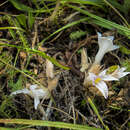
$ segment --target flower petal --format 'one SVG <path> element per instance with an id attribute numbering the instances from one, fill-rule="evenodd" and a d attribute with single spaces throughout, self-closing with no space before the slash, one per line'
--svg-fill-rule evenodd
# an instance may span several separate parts
<path id="1" fill-rule="evenodd" d="M 118 78 L 121 78 L 129 74 L 130 74 L 130 72 L 121 72 L 123 73 L 118 73 Z"/>
<path id="2" fill-rule="evenodd" d="M 102 37 L 102 34 L 99 32 L 97 32 L 98 37 Z"/>
<path id="3" fill-rule="evenodd" d="M 127 69 L 124 67 L 120 68 L 119 66 L 118 71 L 119 72 L 123 72 Z"/>
<path id="4" fill-rule="evenodd" d="M 124 67 L 120 68 L 119 66 L 112 74 L 112 76 L 119 79 L 129 74 L 130 74 L 130 72 L 123 72 L 127 69 Z"/>
<path id="5" fill-rule="evenodd" d="M 105 81 L 118 81 L 119 79 L 113 76 L 109 75 L 104 75 L 101 79 Z"/>
<path id="6" fill-rule="evenodd" d="M 36 89 L 38 86 L 37 84 L 33 84 L 35 85 L 31 85 L 30 88 L 31 91 Z"/>
<path id="7" fill-rule="evenodd" d="M 98 52 L 95 57 L 95 62 L 93 63 L 99 63 L 99 65 L 101 61 L 105 54 L 106 53 L 108 52 L 119 48 L 119 46 L 113 45 L 113 41 L 114 37 L 113 36 L 103 37 L 102 37 L 101 33 L 98 32 L 97 35 L 98 33 L 98 42 L 99 48 Z"/>
<path id="8" fill-rule="evenodd" d="M 46 97 L 48 95 L 48 91 L 44 91 L 43 89 L 36 89 L 38 90 L 34 90 L 32 91 L 34 98 L 35 96 L 39 97 L 39 99 Z"/>
<path id="9" fill-rule="evenodd" d="M 39 102 L 40 104 L 40 100 L 36 95 L 34 98 L 34 105 L 35 111 L 37 109 Z"/>
<path id="10" fill-rule="evenodd" d="M 106 100 L 108 97 L 108 88 L 105 82 L 103 81 L 102 81 L 97 84 L 96 85 L 96 86 L 103 95 Z"/>
<path id="11" fill-rule="evenodd" d="M 106 75 L 107 69 L 103 70 L 103 71 L 99 73 L 99 76 L 103 76 Z"/>
<path id="12" fill-rule="evenodd" d="M 110 51 L 121 48 L 117 45 L 113 45 L 113 49 Z"/>
<path id="13" fill-rule="evenodd" d="M 93 73 L 88 72 L 90 73 L 89 74 L 88 79 L 94 82 L 94 80 L 95 80 L 97 76 Z"/>
<path id="14" fill-rule="evenodd" d="M 29 90 L 25 88 L 26 89 L 18 90 L 16 91 L 11 93 L 11 95 L 14 95 L 22 93 L 25 94 L 29 94 Z"/>
<path id="15" fill-rule="evenodd" d="M 114 36 L 108 36 L 107 38 L 112 41 L 114 40 Z"/>
<path id="16" fill-rule="evenodd" d="M 107 81 L 112 81 L 117 80 L 119 79 L 111 75 L 107 74 L 106 73 L 108 69 L 105 69 L 105 70 L 99 73 L 99 77 L 100 76 L 102 80 Z"/>

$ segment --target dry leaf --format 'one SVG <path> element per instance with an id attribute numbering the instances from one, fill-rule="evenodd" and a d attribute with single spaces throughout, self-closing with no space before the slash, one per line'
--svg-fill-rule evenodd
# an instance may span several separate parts
<path id="1" fill-rule="evenodd" d="M 59 77 L 59 75 L 57 76 L 53 79 L 52 80 L 48 80 L 48 87 L 49 91 L 51 91 L 56 88 L 59 80 L 60 75 Z"/>
<path id="2" fill-rule="evenodd" d="M 99 64 L 92 64 L 91 68 L 88 70 L 88 72 L 96 74 L 100 74 L 99 73 L 101 70 L 102 66 Z"/>
<path id="3" fill-rule="evenodd" d="M 47 78 L 51 78 L 51 80 L 54 76 L 54 71 L 53 73 L 54 69 L 54 66 L 51 61 L 50 62 L 47 58 L 46 61 L 46 74 Z"/>
<path id="4" fill-rule="evenodd" d="M 86 72 L 84 71 L 89 67 L 88 58 L 85 48 L 83 48 L 81 54 L 81 67 L 80 71 L 82 72 Z"/>

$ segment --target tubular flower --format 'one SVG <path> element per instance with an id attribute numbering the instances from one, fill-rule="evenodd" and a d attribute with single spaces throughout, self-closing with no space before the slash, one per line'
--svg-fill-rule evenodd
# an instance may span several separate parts
<path id="1" fill-rule="evenodd" d="M 21 94 L 19 93 L 27 94 L 33 98 L 34 98 L 34 108 L 37 109 L 39 102 L 40 104 L 40 99 L 45 98 L 47 98 L 49 94 L 50 93 L 46 90 L 42 90 L 44 89 L 40 88 L 35 84 L 36 85 L 31 85 L 29 89 L 25 88 L 26 89 L 18 90 L 16 91 L 11 93 L 11 95 Z"/>
<path id="2" fill-rule="evenodd" d="M 112 51 L 119 48 L 119 46 L 113 45 L 114 36 L 113 38 L 113 36 L 102 37 L 102 34 L 101 33 L 97 33 L 98 35 L 98 41 L 99 49 L 97 55 L 96 53 L 95 62 L 93 63 L 97 64 L 101 64 L 100 63 L 105 54 L 106 53 L 110 51 Z"/>
<path id="3" fill-rule="evenodd" d="M 118 66 L 112 66 L 108 68 L 101 72 L 97 75 L 93 73 L 88 72 L 90 73 L 89 74 L 87 80 L 92 82 L 90 83 L 97 88 L 99 89 L 99 90 L 105 98 L 105 100 L 108 96 L 108 89 L 107 85 L 105 81 L 117 81 L 121 78 L 127 75 L 128 74 L 130 74 L 130 72 L 123 72 L 127 69 L 123 67 L 121 68 Z M 116 67 L 118 68 L 115 68 Z"/>

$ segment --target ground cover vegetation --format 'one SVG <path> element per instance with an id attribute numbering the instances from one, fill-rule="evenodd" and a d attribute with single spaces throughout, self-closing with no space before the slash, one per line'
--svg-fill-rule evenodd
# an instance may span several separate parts
<path id="1" fill-rule="evenodd" d="M 129 43 L 130 37 L 130 0 L 1 0 L 0 3 L 0 129 L 7 130 L 15 129 L 46 130 L 60 129 L 95 130 L 128 130 L 130 127 L 130 83 L 129 79 L 130 65 L 130 47 Z"/>

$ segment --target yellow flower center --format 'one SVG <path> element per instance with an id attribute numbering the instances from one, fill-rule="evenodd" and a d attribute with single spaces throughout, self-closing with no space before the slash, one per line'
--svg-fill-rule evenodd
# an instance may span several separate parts
<path id="1" fill-rule="evenodd" d="M 101 81 L 101 77 L 100 79 L 99 77 L 95 79 L 95 84 L 99 83 Z"/>

